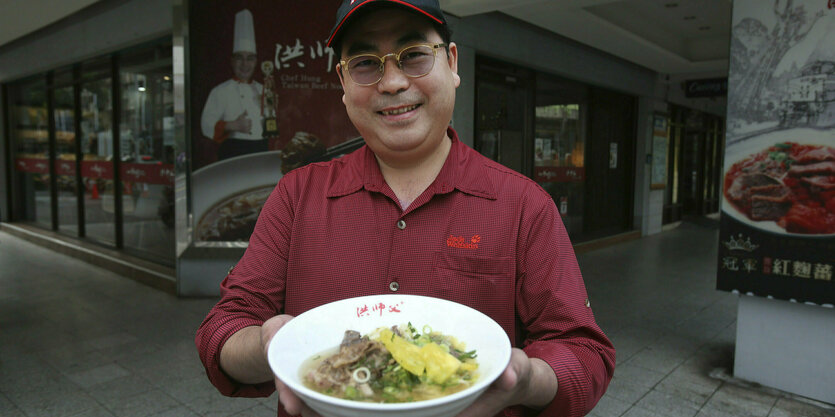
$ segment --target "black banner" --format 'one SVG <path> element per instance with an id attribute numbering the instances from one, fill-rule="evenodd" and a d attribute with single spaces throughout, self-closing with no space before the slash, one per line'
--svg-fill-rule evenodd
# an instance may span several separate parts
<path id="1" fill-rule="evenodd" d="M 718 271 L 720 278 L 717 282 L 717 289 L 780 299 L 821 304 L 831 304 L 835 298 L 835 283 L 832 278 L 835 273 L 835 238 L 830 236 L 810 237 L 806 236 L 800 237 L 758 230 L 747 225 L 724 213 L 720 221 L 720 235 L 718 265 Z"/>

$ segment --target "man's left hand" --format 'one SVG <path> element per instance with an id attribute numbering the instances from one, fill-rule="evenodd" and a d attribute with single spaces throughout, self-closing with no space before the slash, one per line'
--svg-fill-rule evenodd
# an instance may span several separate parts
<path id="1" fill-rule="evenodd" d="M 556 393 L 556 377 L 548 364 L 538 358 L 531 359 L 521 349 L 512 348 L 510 362 L 505 370 L 493 384 L 471 405 L 456 417 L 480 417 L 497 415 L 504 409 L 513 405 L 521 404 L 531 407 L 541 407 L 547 405 Z"/>

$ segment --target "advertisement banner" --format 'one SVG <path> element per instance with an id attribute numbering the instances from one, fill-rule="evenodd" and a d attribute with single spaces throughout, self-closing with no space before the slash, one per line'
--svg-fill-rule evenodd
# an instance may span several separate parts
<path id="1" fill-rule="evenodd" d="M 717 289 L 799 302 L 829 305 L 835 303 L 835 141 L 835 49 L 831 46 L 835 31 L 835 11 L 823 0 L 797 0 L 793 2 L 768 2 L 767 8 L 761 0 L 736 0 L 734 4 L 728 91 L 728 112 L 717 280 Z"/>
<path id="2" fill-rule="evenodd" d="M 651 176 L 650 189 L 666 189 L 668 168 L 667 163 L 667 155 L 669 147 L 669 138 L 668 115 L 655 113 L 653 116 L 652 152 L 650 156 L 651 170 Z"/>
<path id="3" fill-rule="evenodd" d="M 174 169 L 173 164 L 165 164 L 158 162 L 152 163 L 120 163 L 121 180 L 125 182 L 164 185 L 174 185 Z M 83 178 L 102 179 L 109 180 L 113 179 L 113 164 L 108 161 L 81 161 L 81 174 Z M 15 158 L 15 170 L 20 172 L 48 174 L 48 160 L 35 158 Z M 58 175 L 69 176 L 75 176 L 76 161 L 58 160 L 55 164 L 54 172 Z"/>
<path id="4" fill-rule="evenodd" d="M 337 4 L 324 0 L 311 0 L 288 7 L 281 3 L 251 0 L 235 1 L 207 0 L 189 3 L 189 79 L 191 118 L 192 179 L 191 187 L 194 240 L 198 242 L 244 242 L 248 240 L 263 201 L 284 173 L 313 160 L 328 159 L 361 146 L 358 134 L 347 116 L 342 100 L 342 89 L 335 68 L 337 61 L 333 50 L 325 46 Z M 357 146 L 345 147 L 349 141 Z"/>

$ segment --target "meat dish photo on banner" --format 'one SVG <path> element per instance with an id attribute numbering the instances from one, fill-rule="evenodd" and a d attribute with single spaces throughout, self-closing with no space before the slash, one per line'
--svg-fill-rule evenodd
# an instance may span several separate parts
<path id="1" fill-rule="evenodd" d="M 331 19 L 322 19 L 322 10 L 332 10 L 333 1 L 316 0 L 287 4 L 281 2 L 204 0 L 189 2 L 188 16 L 190 136 L 191 150 L 191 208 L 194 242 L 247 242 L 263 203 L 284 173 L 309 162 L 337 157 L 362 145 L 362 141 L 348 118 L 342 100 L 342 90 L 336 71 L 336 55 L 326 44 Z"/>
<path id="2" fill-rule="evenodd" d="M 720 226 L 717 289 L 765 297 L 831 306 L 835 301 L 835 119 L 835 4 L 831 0 L 734 0 L 728 90 L 727 130 Z"/>

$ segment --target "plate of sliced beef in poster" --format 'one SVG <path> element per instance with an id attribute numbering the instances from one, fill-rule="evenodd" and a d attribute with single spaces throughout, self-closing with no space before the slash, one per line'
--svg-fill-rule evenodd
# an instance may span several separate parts
<path id="1" fill-rule="evenodd" d="M 728 148 L 723 189 L 723 212 L 745 224 L 761 230 L 781 234 L 808 237 L 835 236 L 835 145 L 831 140 L 829 144 L 784 140 L 774 134 L 733 145 L 735 149 Z"/>

